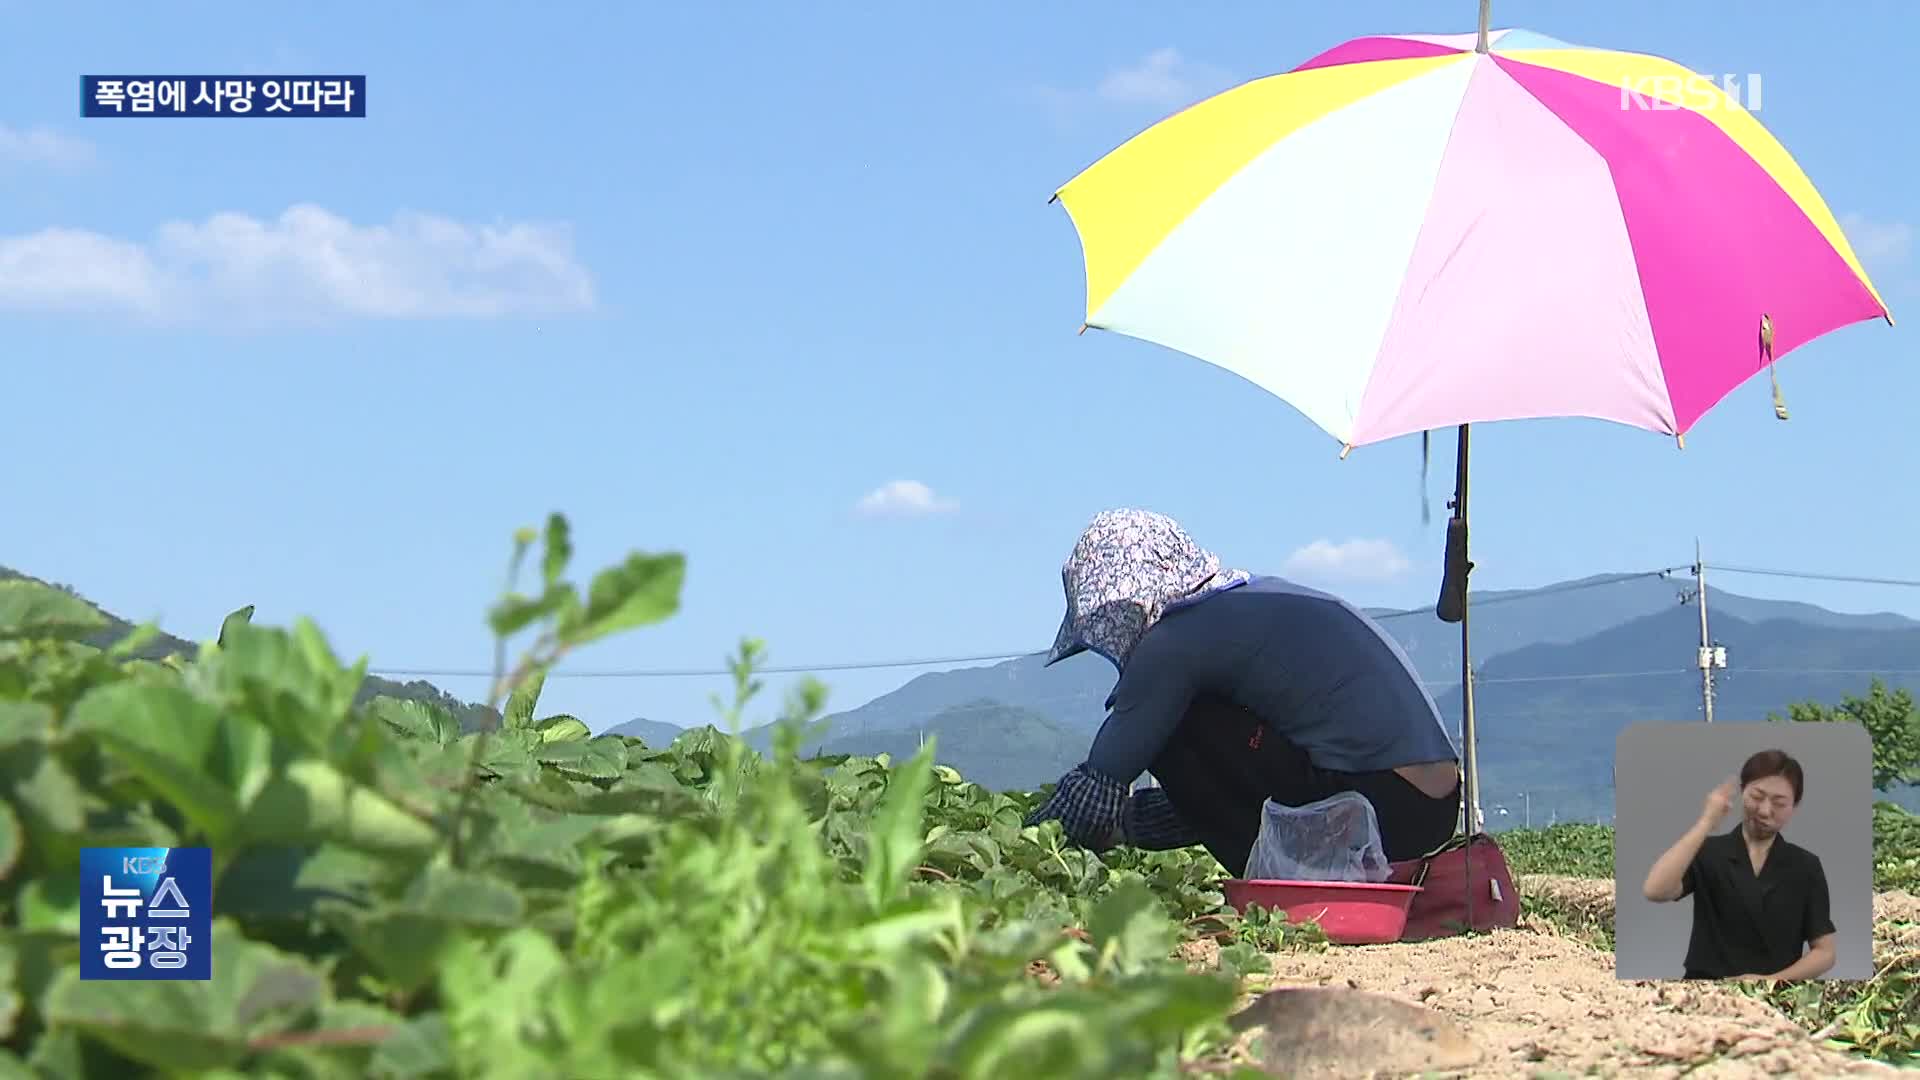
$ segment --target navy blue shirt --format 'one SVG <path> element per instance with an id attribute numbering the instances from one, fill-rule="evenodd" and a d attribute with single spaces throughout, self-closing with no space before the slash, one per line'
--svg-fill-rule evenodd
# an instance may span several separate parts
<path id="1" fill-rule="evenodd" d="M 1165 613 L 1136 645 L 1107 704 L 1112 711 L 1093 742 L 1087 764 L 1094 771 L 1126 784 L 1146 771 L 1195 698 L 1203 694 L 1237 703 L 1304 751 L 1315 765 L 1332 771 L 1362 773 L 1458 758 L 1433 701 L 1401 647 L 1370 618 L 1338 597 L 1275 577 L 1255 577 L 1249 582 Z"/>
<path id="2" fill-rule="evenodd" d="M 1805 946 L 1836 931 L 1831 916 L 1829 888 L 1821 860 L 1808 850 L 1776 835 L 1759 873 L 1755 874 L 1741 829 L 1737 824 L 1731 831 L 1707 838 L 1683 874 L 1681 897 L 1693 896 L 1692 929 L 1683 969 L 1688 979 L 1721 979 L 1747 975 L 1771 975 L 1800 961 Z"/>

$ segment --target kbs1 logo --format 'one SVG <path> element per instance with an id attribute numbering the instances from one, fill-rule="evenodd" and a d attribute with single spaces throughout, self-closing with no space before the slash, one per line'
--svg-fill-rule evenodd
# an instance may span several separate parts
<path id="1" fill-rule="evenodd" d="M 82 980 L 207 980 L 211 978 L 211 860 L 209 848 L 156 848 L 104 847 L 81 849 L 80 880 L 81 908 L 80 960 Z"/>
<path id="2" fill-rule="evenodd" d="M 1730 108 L 1739 108 L 1749 113 L 1761 111 L 1762 79 L 1758 73 L 1743 76 L 1723 75 L 1717 79 L 1697 74 L 1680 74 L 1641 76 L 1624 79 L 1620 87 L 1620 110 L 1678 111 L 1682 109 L 1699 112 L 1725 111 Z"/>

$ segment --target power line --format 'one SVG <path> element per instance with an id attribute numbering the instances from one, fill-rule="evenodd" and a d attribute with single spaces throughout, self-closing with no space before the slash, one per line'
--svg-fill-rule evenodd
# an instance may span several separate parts
<path id="1" fill-rule="evenodd" d="M 1794 675 L 1839 675 L 1858 676 L 1862 675 L 1909 676 L 1920 676 L 1920 669 L 1910 668 L 1905 669 L 1887 668 L 1738 668 L 1730 667 L 1723 670 L 1731 674 Z"/>
<path id="2" fill-rule="evenodd" d="M 1493 685 L 1652 678 L 1695 674 L 1689 667 L 1626 671 L 1571 673 L 1527 676 L 1475 677 L 1476 686 Z M 1015 659 L 1039 654 L 1027 653 L 890 662 L 756 668 L 756 674 L 801 674 L 825 670 L 859 670 Z M 1920 676 L 1920 668 L 1858 668 L 1734 667 L 1726 669 L 1729 676 L 1770 675 Z M 549 673 L 549 678 L 604 678 L 709 677 L 731 676 L 729 669 L 623 669 Z M 492 671 L 437 669 L 373 669 L 368 673 L 385 677 L 459 677 L 492 678 Z M 1427 687 L 1453 687 L 1457 680 L 1421 680 Z"/>
<path id="3" fill-rule="evenodd" d="M 1476 679 L 1476 685 L 1531 684 L 1571 681 L 1681 677 L 1691 677 L 1695 672 L 1687 667 L 1632 671 L 1602 672 Z M 1920 676 L 1920 669 L 1826 669 L 1766 668 L 1753 670 L 1760 673 L 1798 675 L 1819 674 Z M 950 720 L 999 712 L 1007 706 L 998 702 L 966 702 L 944 707 L 939 714 Z M 886 729 L 867 722 L 835 727 L 832 738 L 869 734 Z M 1040 702 L 1027 702 L 1025 708 L 1042 710 L 1063 704 L 1057 697 Z M 1423 685 L 1430 687 L 1450 687 L 1457 684 L 1450 680 L 1422 680 Z M 909 733 L 922 730 L 927 725 L 923 721 L 897 730 Z M 1592 715 L 1601 715 L 1604 710 L 1593 710 Z M 929 721 L 934 718 L 929 714 L 925 719 Z"/>
<path id="4" fill-rule="evenodd" d="M 1716 562 L 1709 564 L 1713 570 L 1721 572 L 1802 580 L 1920 588 L 1920 579 L 1903 579 L 1752 567 L 1722 564 Z"/>
<path id="5" fill-rule="evenodd" d="M 1043 650 L 1012 650 L 993 653 L 900 659 L 779 665 L 756 668 L 756 674 L 766 675 L 911 668 L 1001 662 L 1038 656 Z M 1522 591 L 1471 601 L 1476 609 L 1653 578 L 1663 578 L 1691 569 L 1691 565 L 1675 565 Z M 597 679 L 729 677 L 734 673 L 728 668 L 632 668 L 551 671 L 549 678 Z M 1713 563 L 1716 571 L 1827 581 L 1920 587 L 1920 581 L 1733 566 Z M 1640 678 L 1692 673 L 1692 668 L 1653 671 L 1611 672 L 1477 679 L 1479 685 L 1601 679 Z M 495 672 L 485 669 L 423 668 L 371 668 L 370 674 L 392 678 L 492 678 Z M 1762 674 L 1907 675 L 1920 674 L 1920 670 L 1892 669 L 1878 671 L 1866 669 L 1733 668 L 1728 674 Z M 1380 613 L 1372 617 L 1379 621 L 1431 614 L 1431 608 L 1422 607 Z M 1427 680 L 1429 686 L 1453 686 L 1455 682 Z"/>
<path id="6" fill-rule="evenodd" d="M 1503 684 L 1538 683 L 1606 679 L 1642 678 L 1692 674 L 1691 669 L 1677 668 L 1620 672 L 1573 673 L 1548 675 L 1483 678 L 1476 675 L 1474 682 L 1476 686 Z M 1449 680 L 1444 682 L 1429 681 L 1429 685 L 1456 686 L 1456 681 Z"/>
<path id="7" fill-rule="evenodd" d="M 935 666 L 951 664 L 995 662 L 1040 655 L 1038 651 L 1027 651 L 950 657 L 755 667 L 755 674 L 790 674 L 826 671 L 864 670 Z M 734 673 L 728 668 L 695 669 L 689 668 L 663 668 L 659 669 L 624 669 L 561 671 L 550 672 L 548 678 L 661 678 L 730 676 Z M 494 671 L 475 669 L 387 669 L 369 668 L 369 674 L 397 677 L 460 677 L 493 678 Z"/>
<path id="8" fill-rule="evenodd" d="M 1571 582 L 1482 599 L 1469 598 L 1471 609 L 1477 610 L 1492 606 L 1600 587 L 1605 587 L 1648 578 L 1665 577 L 1677 572 L 1691 569 L 1690 565 L 1667 567 L 1588 580 Z M 1376 621 L 1431 613 L 1431 608 L 1421 607 L 1386 613 L 1375 616 Z"/>

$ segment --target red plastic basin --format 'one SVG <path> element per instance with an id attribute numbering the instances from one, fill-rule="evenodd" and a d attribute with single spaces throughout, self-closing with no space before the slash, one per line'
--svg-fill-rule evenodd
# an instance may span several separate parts
<path id="1" fill-rule="evenodd" d="M 1329 941 L 1341 944 L 1370 944 L 1398 942 L 1406 924 L 1408 911 L 1414 896 L 1422 890 L 1419 886 L 1387 883 L 1294 881 L 1233 879 L 1222 883 L 1227 904 L 1243 914 L 1254 903 L 1269 911 L 1282 911 L 1290 922 L 1317 922 Z"/>

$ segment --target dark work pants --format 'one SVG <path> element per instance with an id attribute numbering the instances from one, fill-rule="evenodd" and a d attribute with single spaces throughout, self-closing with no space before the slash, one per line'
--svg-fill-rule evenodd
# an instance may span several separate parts
<path id="1" fill-rule="evenodd" d="M 1430 798 L 1392 770 L 1364 773 L 1335 772 L 1315 766 L 1304 752 L 1240 706 L 1204 697 L 1189 707 L 1175 733 L 1149 767 L 1172 805 L 1219 862 L 1236 877 L 1242 877 L 1260 826 L 1263 803 L 1269 799 L 1286 806 L 1303 806 L 1345 791 L 1360 792 L 1374 808 L 1387 858 L 1395 862 L 1422 857 L 1454 836 L 1460 804 L 1459 787 L 1443 798 Z"/>

